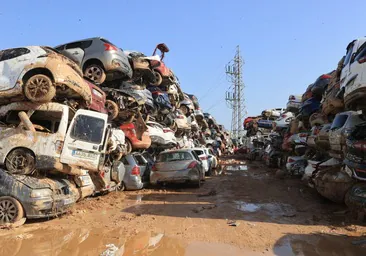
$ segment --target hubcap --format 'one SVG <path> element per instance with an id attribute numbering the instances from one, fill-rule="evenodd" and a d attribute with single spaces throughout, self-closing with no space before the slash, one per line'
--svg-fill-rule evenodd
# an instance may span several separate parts
<path id="1" fill-rule="evenodd" d="M 39 98 L 47 94 L 49 90 L 49 85 L 48 81 L 43 78 L 35 78 L 31 80 L 28 85 L 28 90 L 32 97 L 37 98 Z"/>
<path id="2" fill-rule="evenodd" d="M 11 222 L 15 218 L 17 213 L 17 209 L 13 202 L 10 200 L 3 200 L 1 201 L 0 202 L 0 219 L 3 223 L 6 222 Z"/>
<path id="3" fill-rule="evenodd" d="M 28 161 L 26 157 L 22 155 L 17 155 L 15 156 L 11 159 L 11 163 L 14 168 L 20 170 L 18 169 L 23 169 L 27 167 L 28 163 Z"/>
<path id="4" fill-rule="evenodd" d="M 92 67 L 87 68 L 86 72 L 86 76 L 90 79 L 94 81 L 99 81 L 101 79 L 103 72 L 100 68 L 96 66 L 92 66 Z"/>

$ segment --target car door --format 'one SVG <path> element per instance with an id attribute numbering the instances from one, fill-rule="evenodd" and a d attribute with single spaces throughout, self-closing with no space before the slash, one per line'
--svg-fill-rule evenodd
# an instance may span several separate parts
<path id="1" fill-rule="evenodd" d="M 19 77 L 24 69 L 24 66 L 28 64 L 31 60 L 32 55 L 30 50 L 27 48 L 13 48 L 11 49 L 7 49 L 0 52 L 0 91 L 8 90 L 14 88 L 16 84 Z"/>
<path id="2" fill-rule="evenodd" d="M 76 113 L 70 124 L 69 128 L 65 137 L 64 144 L 61 155 L 61 162 L 73 166 L 79 166 L 82 168 L 93 171 L 98 171 L 106 152 L 106 141 L 109 136 L 107 126 L 108 115 L 97 112 L 79 109 Z"/>
<path id="3" fill-rule="evenodd" d="M 63 50 L 61 52 L 66 56 L 74 61 L 75 61 L 80 67 L 82 63 L 84 58 L 85 52 L 84 53 L 85 43 L 83 43 L 87 41 L 79 41 L 81 42 L 76 42 L 67 44 Z"/>

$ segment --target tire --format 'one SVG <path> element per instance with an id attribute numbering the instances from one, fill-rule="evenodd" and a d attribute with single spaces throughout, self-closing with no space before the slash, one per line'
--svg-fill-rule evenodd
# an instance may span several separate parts
<path id="1" fill-rule="evenodd" d="M 2 196 L 4 197 L 0 197 L 0 223 L 4 224 L 7 223 L 13 223 L 20 220 L 25 217 L 24 216 L 24 211 L 22 206 L 18 200 L 12 197 L 8 196 Z"/>
<path id="2" fill-rule="evenodd" d="M 123 181 L 117 186 L 117 191 L 124 191 L 125 189 L 125 185 Z"/>
<path id="3" fill-rule="evenodd" d="M 211 176 L 212 174 L 212 167 L 210 166 L 207 172 L 205 172 L 206 177 L 207 176 Z"/>
<path id="4" fill-rule="evenodd" d="M 118 117 L 119 113 L 119 109 L 118 104 L 111 100 L 106 100 L 105 105 L 105 107 L 107 111 L 108 116 L 108 120 L 113 120 Z"/>
<path id="5" fill-rule="evenodd" d="M 84 76 L 88 77 L 91 80 L 99 84 L 101 84 L 105 81 L 106 77 L 106 74 L 104 70 L 100 65 L 96 64 L 92 64 L 84 68 Z"/>
<path id="6" fill-rule="evenodd" d="M 12 174 L 18 174 L 27 175 L 32 173 L 35 169 L 36 160 L 33 154 L 30 150 L 21 148 L 17 148 L 10 152 L 6 158 L 5 165 L 8 172 Z"/>
<path id="7" fill-rule="evenodd" d="M 201 178 L 199 178 L 199 180 L 195 183 L 194 184 L 195 189 L 196 188 L 200 188 L 201 186 Z"/>
<path id="8" fill-rule="evenodd" d="M 45 103 L 50 101 L 55 97 L 56 93 L 56 89 L 52 81 L 48 76 L 41 74 L 36 74 L 38 75 L 31 76 L 25 83 L 23 88 L 24 90 L 24 94 L 27 99 L 33 102 Z"/>
<path id="9" fill-rule="evenodd" d="M 126 153 L 129 154 L 132 152 L 132 144 L 129 139 L 126 138 L 125 142 L 126 146 Z"/>
<path id="10" fill-rule="evenodd" d="M 162 76 L 158 71 L 154 70 L 153 69 L 153 73 L 155 77 L 155 81 L 154 83 L 150 83 L 152 84 L 150 85 L 157 86 L 161 85 L 163 79 Z"/>
<path id="11" fill-rule="evenodd" d="M 188 112 L 189 114 L 189 110 L 185 105 L 181 105 L 179 109 L 180 109 L 185 116 L 187 116 Z"/>

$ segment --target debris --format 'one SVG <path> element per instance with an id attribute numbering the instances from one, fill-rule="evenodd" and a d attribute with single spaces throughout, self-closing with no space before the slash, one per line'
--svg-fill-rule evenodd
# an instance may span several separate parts
<path id="1" fill-rule="evenodd" d="M 117 247 L 113 244 L 108 244 L 106 245 L 107 249 L 105 251 L 100 254 L 100 256 L 115 256 L 122 255 L 122 253 L 117 253 L 119 252 L 119 248 Z"/>
<path id="2" fill-rule="evenodd" d="M 240 225 L 240 223 L 235 220 L 230 220 L 226 223 L 230 226 L 236 227 Z"/>

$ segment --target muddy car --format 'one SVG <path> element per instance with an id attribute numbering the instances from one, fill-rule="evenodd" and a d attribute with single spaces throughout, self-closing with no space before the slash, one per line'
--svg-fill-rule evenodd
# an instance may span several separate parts
<path id="1" fill-rule="evenodd" d="M 121 78 L 126 79 L 132 78 L 133 72 L 127 57 L 124 53 L 122 49 L 119 48 L 106 39 L 99 37 L 94 37 L 57 46 L 55 48 L 63 54 L 76 62 L 80 66 L 83 71 L 84 75 L 96 83 L 101 84 L 106 80 L 113 80 Z"/>
<path id="2" fill-rule="evenodd" d="M 321 128 L 315 139 L 315 142 L 317 149 L 322 149 L 320 150 L 326 151 L 330 149 L 329 138 L 329 133 L 331 126 L 331 124 L 326 124 L 321 127 Z"/>
<path id="3" fill-rule="evenodd" d="M 131 153 L 133 150 L 137 150 L 141 149 L 141 150 L 149 148 L 151 145 L 151 137 L 150 139 L 148 128 L 141 118 L 140 118 L 134 123 L 127 123 L 121 124 L 119 128 L 125 133 L 126 139 L 126 148 L 127 153 Z"/>
<path id="4" fill-rule="evenodd" d="M 126 170 L 125 174 L 123 178 L 123 189 L 130 190 L 137 190 L 141 189 L 149 184 L 150 180 L 150 165 L 143 155 L 139 153 L 134 152 L 134 153 L 127 155 L 122 160 Z"/>
<path id="5" fill-rule="evenodd" d="M 26 102 L 19 102 L 0 107 L 0 134 L 0 164 L 6 167 L 7 171 L 14 174 L 31 174 L 36 170 L 54 170 L 69 174 L 78 175 L 82 175 L 81 169 L 85 169 L 91 171 L 98 171 L 101 163 L 105 156 L 110 132 L 107 122 L 108 116 L 98 112 L 80 109 L 73 113 L 69 107 L 65 105 L 57 103 L 52 103 L 38 104 Z"/>
<path id="6" fill-rule="evenodd" d="M 24 47 L 8 49 L 0 51 L 0 104 L 6 104 L 11 102 L 28 100 L 34 102 L 41 103 L 50 102 L 54 97 L 66 98 L 82 98 L 89 105 L 92 99 L 91 92 L 88 85 L 82 77 L 83 75 L 79 67 L 72 61 L 68 58 L 58 53 L 51 48 L 47 47 L 33 46 Z"/>
<path id="7" fill-rule="evenodd" d="M 351 133 L 357 125 L 365 121 L 363 115 L 355 111 L 346 111 L 348 112 L 343 112 L 336 115 L 335 119 L 333 121 L 329 134 L 330 149 L 331 149 L 330 153 L 329 153 L 332 157 L 340 159 L 344 157 L 344 154 L 346 150 L 346 139 Z"/>
<path id="8" fill-rule="evenodd" d="M 156 47 L 151 57 L 145 57 L 146 60 L 148 60 L 155 76 L 155 82 L 151 84 L 156 86 L 163 85 L 174 83 L 175 83 L 176 80 L 173 72 L 167 67 L 163 61 L 164 57 L 165 57 L 165 53 L 169 52 L 169 48 L 163 43 L 159 43 Z M 159 55 L 155 55 L 158 49 L 161 53 L 159 57 Z"/>
<path id="9" fill-rule="evenodd" d="M 135 51 L 127 51 L 125 50 L 124 52 L 128 58 L 131 66 L 133 70 L 133 75 L 132 80 L 135 81 L 139 81 L 143 83 L 147 83 L 147 84 L 156 82 L 155 79 L 155 74 L 152 70 L 151 67 L 150 62 L 143 53 Z"/>
<path id="10" fill-rule="evenodd" d="M 73 184 L 69 180 L 60 178 L 37 178 L 29 176 L 19 175 L 11 175 L 2 170 L 0 173 L 0 224 L 13 223 L 22 219 L 23 218 L 31 219 L 53 217 L 57 216 L 67 211 L 76 201 L 78 197 L 77 191 Z"/>

